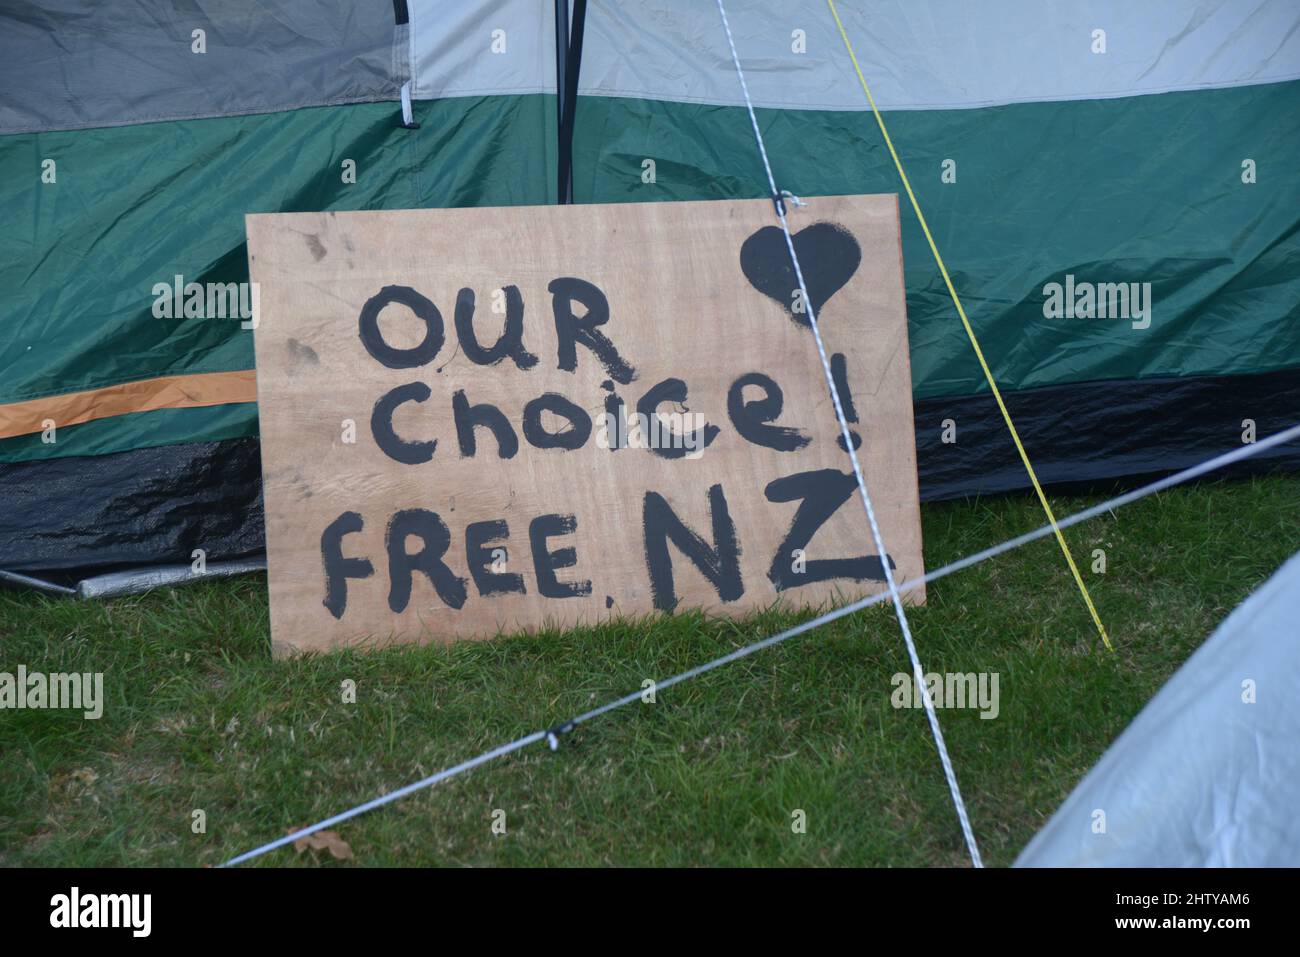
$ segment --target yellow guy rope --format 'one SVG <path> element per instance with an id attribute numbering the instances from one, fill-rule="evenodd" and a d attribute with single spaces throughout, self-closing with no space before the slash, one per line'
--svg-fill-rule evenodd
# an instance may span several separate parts
<path id="1" fill-rule="evenodd" d="M 870 90 L 833 0 L 827 0 L 828 5 L 899 175 L 980 365 L 1044 511 L 1105 647 L 1110 651 L 1114 649 L 1034 470 L 1009 413 L 933 237 Z"/>

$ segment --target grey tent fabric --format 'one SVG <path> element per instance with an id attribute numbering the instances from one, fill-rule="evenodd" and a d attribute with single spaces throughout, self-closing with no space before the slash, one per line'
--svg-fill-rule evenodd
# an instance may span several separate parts
<path id="1" fill-rule="evenodd" d="M 0 5 L 0 133 L 74 129 L 286 110 L 302 107 L 395 99 L 401 82 L 394 72 L 395 12 L 390 0 L 344 3 L 303 0 L 194 0 L 188 3 L 157 3 L 150 0 L 35 0 L 10 0 Z M 203 29 L 206 53 L 193 53 L 193 30 Z"/>
<path id="2" fill-rule="evenodd" d="M 1146 706 L 1020 855 L 1016 866 L 1300 866 L 1300 557 L 1299 553 L 1242 603 Z M 1104 813 L 1104 833 L 1097 827 Z"/>

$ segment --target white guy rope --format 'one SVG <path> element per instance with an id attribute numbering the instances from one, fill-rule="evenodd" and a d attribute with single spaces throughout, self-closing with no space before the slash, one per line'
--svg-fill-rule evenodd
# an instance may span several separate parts
<path id="1" fill-rule="evenodd" d="M 550 742 L 579 724 L 642 699 L 644 691 L 638 690 L 546 730 L 534 732 L 461 763 L 228 860 L 223 867 L 239 864 L 417 791 L 458 775 L 473 768 L 542 740 Z M 1257 454 L 1265 450 L 1300 438 L 1300 423 L 1267 438 L 1216 457 L 1057 521 L 1057 527 L 1064 529 Z M 883 601 L 887 595 L 882 593 L 852 603 L 654 684 L 656 690 L 670 687 Z M 901 590 L 908 591 L 1055 533 L 1053 526 L 1049 524 L 931 571 L 915 581 L 904 583 Z"/>
<path id="2" fill-rule="evenodd" d="M 890 567 L 890 562 L 834 379 L 786 218 L 782 194 L 777 187 L 730 28 L 723 0 L 716 1 L 770 188 L 770 192 L 793 265 L 839 425 L 845 448 L 849 455 L 876 549 L 881 561 L 888 590 L 913 669 L 916 687 L 925 688 L 924 674 L 902 603 L 901 596 Z M 922 699 L 953 802 L 973 865 L 979 869 L 983 864 L 933 704 L 928 693 L 923 693 Z"/>
<path id="3" fill-rule="evenodd" d="M 499 757 L 546 738 L 549 732 L 539 731 L 520 738 L 473 758 L 333 816 L 301 830 L 290 834 L 226 861 L 221 867 L 230 867 L 279 848 L 309 835 L 397 800 L 411 793 L 431 786 Z"/>

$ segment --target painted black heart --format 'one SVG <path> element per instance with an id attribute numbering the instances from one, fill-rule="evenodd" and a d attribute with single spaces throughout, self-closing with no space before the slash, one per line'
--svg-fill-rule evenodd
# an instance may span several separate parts
<path id="1" fill-rule="evenodd" d="M 794 234 L 793 241 L 813 310 L 819 321 L 824 304 L 848 282 L 860 265 L 862 256 L 858 242 L 845 227 L 829 222 L 817 222 Z M 778 302 L 796 323 L 809 327 L 807 310 L 795 311 L 797 280 L 782 229 L 767 225 L 745 239 L 740 251 L 741 268 L 749 282 L 760 292 Z"/>

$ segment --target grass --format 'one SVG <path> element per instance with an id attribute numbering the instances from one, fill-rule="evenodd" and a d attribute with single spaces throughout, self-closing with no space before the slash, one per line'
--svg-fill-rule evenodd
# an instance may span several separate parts
<path id="1" fill-rule="evenodd" d="M 103 671 L 107 704 L 97 722 L 70 711 L 0 711 L 0 863 L 8 865 L 209 865 L 502 743 L 778 630 L 802 616 L 776 610 L 737 622 L 684 615 L 488 642 L 270 660 L 265 582 L 252 576 L 89 605 L 22 592 L 0 592 L 0 671 Z M 558 754 L 538 745 L 338 827 L 356 857 L 338 863 L 323 852 L 281 849 L 259 861 L 276 865 L 964 865 L 966 854 L 923 712 L 891 707 L 892 674 L 911 671 L 891 611 L 879 606 L 725 667 L 584 726 L 564 738 Z M 1066 532 L 1118 651 L 1105 653 L 1053 540 L 1041 541 L 930 586 L 928 604 L 909 615 L 926 670 L 1000 674 L 1000 715 L 983 721 L 975 710 L 939 712 L 985 862 L 1006 866 L 1146 701 L 1233 608 L 1295 550 L 1300 517 L 1300 479 L 1277 477 L 1176 489 Z M 1028 496 L 923 507 L 927 565 L 938 565 L 1041 524 L 1041 511 Z M 1097 499 L 1056 497 L 1057 514 L 1067 514 Z M 1107 551 L 1106 573 L 1090 572 L 1095 547 Z M 356 704 L 342 703 L 341 682 L 356 681 Z M 492 833 L 494 810 L 505 811 L 506 835 Z M 806 812 L 806 834 L 791 831 L 794 810 Z M 206 833 L 191 830 L 196 808 L 206 814 Z"/>

